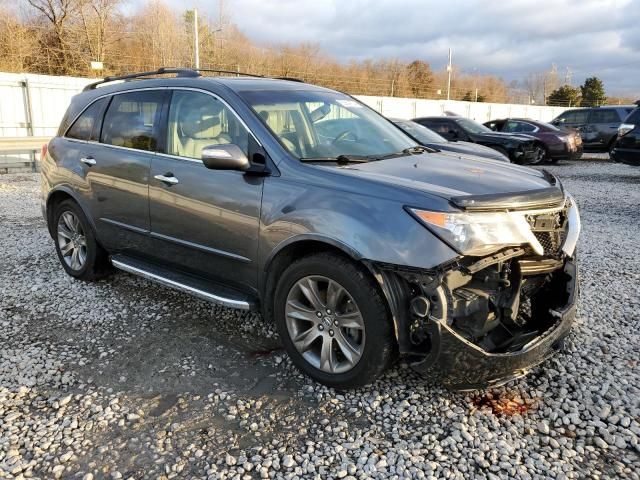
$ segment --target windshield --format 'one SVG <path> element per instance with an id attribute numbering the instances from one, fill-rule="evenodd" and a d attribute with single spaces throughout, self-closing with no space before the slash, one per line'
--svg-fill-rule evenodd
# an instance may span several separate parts
<path id="1" fill-rule="evenodd" d="M 473 120 L 468 119 L 464 118 L 460 118 L 455 121 L 464 129 L 469 132 L 474 133 L 479 133 L 492 132 L 492 130 L 485 126 Z"/>
<path id="2" fill-rule="evenodd" d="M 428 128 L 413 121 L 395 121 L 394 123 L 399 127 L 421 143 L 447 143 L 446 139 Z"/>
<path id="3" fill-rule="evenodd" d="M 290 153 L 300 159 L 327 158 L 331 159 L 343 156 L 376 157 L 393 154 L 416 146 L 415 142 L 374 111 L 344 94 L 309 90 L 282 90 L 270 91 L 260 90 L 239 92 Z"/>

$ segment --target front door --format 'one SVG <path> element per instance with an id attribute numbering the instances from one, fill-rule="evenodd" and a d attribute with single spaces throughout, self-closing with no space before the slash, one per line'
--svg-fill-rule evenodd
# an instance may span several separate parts
<path id="1" fill-rule="evenodd" d="M 152 161 L 149 189 L 151 238 L 154 246 L 151 253 L 157 261 L 196 275 L 243 289 L 255 289 L 257 278 L 256 260 L 258 247 L 260 210 L 263 184 L 263 178 L 236 171 L 208 170 L 201 161 L 202 149 L 210 145 L 235 144 L 249 156 L 249 133 L 232 110 L 216 97 L 208 93 L 176 89 L 172 94 L 169 108 L 166 141 L 166 154 L 157 154 Z"/>

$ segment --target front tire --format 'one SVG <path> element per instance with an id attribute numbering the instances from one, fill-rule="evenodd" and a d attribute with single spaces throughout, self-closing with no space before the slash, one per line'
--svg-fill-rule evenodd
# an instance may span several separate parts
<path id="1" fill-rule="evenodd" d="M 530 163 L 533 165 L 538 165 L 544 163 L 548 158 L 548 154 L 546 149 L 543 145 L 539 144 L 536 144 L 534 150 L 534 157 L 533 159 Z"/>
<path id="2" fill-rule="evenodd" d="M 106 252 L 97 242 L 92 229 L 86 217 L 80 207 L 73 200 L 65 200 L 56 206 L 53 217 L 52 229 L 57 255 L 66 273 L 73 277 L 83 280 L 94 280 L 105 276 L 109 271 L 108 257 Z"/>
<path id="3" fill-rule="evenodd" d="M 283 272 L 277 285 L 273 301 L 276 327 L 287 352 L 298 369 L 320 383 L 338 389 L 356 388 L 371 383 L 387 369 L 394 357 L 396 346 L 386 302 L 375 282 L 363 267 L 336 254 L 322 253 L 301 258 L 293 263 Z"/>

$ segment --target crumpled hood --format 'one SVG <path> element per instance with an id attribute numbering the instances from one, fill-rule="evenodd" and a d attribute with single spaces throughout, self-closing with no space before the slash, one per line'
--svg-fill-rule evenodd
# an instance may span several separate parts
<path id="1" fill-rule="evenodd" d="M 455 197 L 471 195 L 493 195 L 532 192 L 554 187 L 551 181 L 540 171 L 500 161 L 475 157 L 471 158 L 463 157 L 451 158 L 451 154 L 431 153 L 424 153 L 417 155 L 413 155 L 359 164 L 353 164 L 340 168 L 343 173 L 386 183 L 410 188 L 439 196 L 450 200 Z"/>

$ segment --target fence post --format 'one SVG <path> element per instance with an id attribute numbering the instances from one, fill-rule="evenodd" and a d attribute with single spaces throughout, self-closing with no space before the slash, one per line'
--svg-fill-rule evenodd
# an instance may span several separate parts
<path id="1" fill-rule="evenodd" d="M 23 96 L 26 122 L 27 136 L 32 137 L 34 136 L 33 121 L 32 107 L 30 93 L 29 83 L 27 77 L 20 83 L 23 90 Z M 31 150 L 29 153 L 32 170 L 33 172 L 37 172 L 36 164 L 36 160 L 35 151 Z"/>

